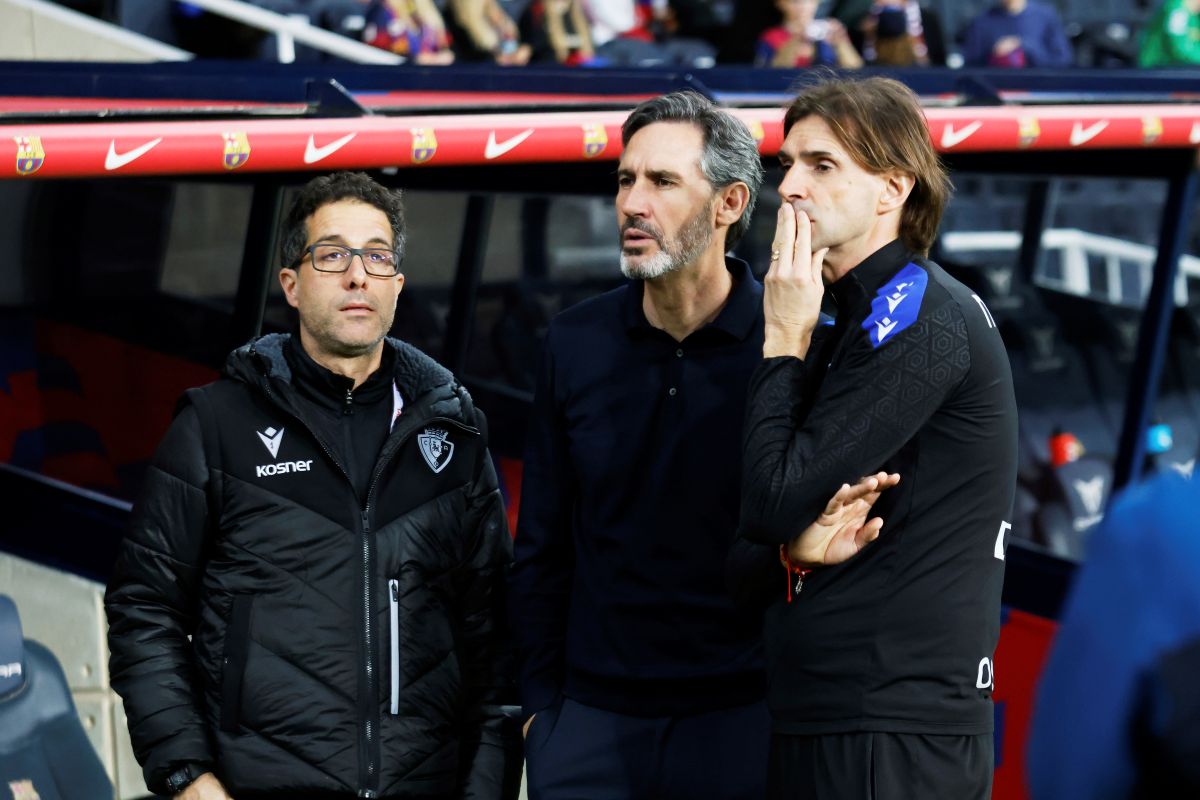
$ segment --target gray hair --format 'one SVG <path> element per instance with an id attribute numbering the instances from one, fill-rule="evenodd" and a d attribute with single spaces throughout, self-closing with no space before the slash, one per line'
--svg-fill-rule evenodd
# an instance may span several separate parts
<path id="1" fill-rule="evenodd" d="M 747 232 L 764 174 L 757 143 L 744 123 L 697 92 L 686 90 L 669 93 L 646 101 L 636 107 L 622 126 L 622 144 L 626 147 L 635 133 L 648 125 L 659 122 L 682 122 L 695 124 L 703 134 L 704 145 L 699 164 L 700 170 L 711 185 L 718 190 L 737 182 L 743 182 L 749 189 L 749 200 L 740 218 L 729 228 L 724 248 L 729 251 Z"/>

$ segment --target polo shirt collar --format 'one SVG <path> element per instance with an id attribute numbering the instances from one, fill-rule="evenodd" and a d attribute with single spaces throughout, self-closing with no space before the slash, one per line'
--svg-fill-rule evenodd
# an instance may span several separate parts
<path id="1" fill-rule="evenodd" d="M 762 286 L 754 277 L 747 262 L 731 256 L 725 256 L 726 267 L 734 281 L 729 298 L 715 320 L 699 330 L 715 330 L 723 332 L 736 339 L 743 340 L 753 333 L 761 311 L 762 303 Z M 644 280 L 635 280 L 627 284 L 623 313 L 625 328 L 629 333 L 657 330 L 646 319 L 643 307 Z"/>

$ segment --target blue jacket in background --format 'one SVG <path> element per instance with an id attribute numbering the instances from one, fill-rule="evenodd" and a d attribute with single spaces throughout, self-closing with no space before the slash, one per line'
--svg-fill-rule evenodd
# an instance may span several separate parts
<path id="1" fill-rule="evenodd" d="M 1095 532 L 1071 593 L 1038 691 L 1027 756 L 1027 773 L 1032 797 L 1047 800 L 1179 796 L 1183 786 L 1200 787 L 1200 749 L 1195 722 L 1200 711 L 1200 646 L 1200 532 L 1195 524 L 1200 505 L 1200 482 L 1166 475 L 1129 490 L 1118 501 Z"/>
<path id="2" fill-rule="evenodd" d="M 993 46 L 1001 37 L 1014 36 L 1021 38 L 1026 67 L 1064 67 L 1073 65 L 1073 52 L 1065 33 L 1061 19 L 1051 6 L 1030 1 L 1024 10 L 1014 16 L 998 5 L 980 14 L 969 23 L 961 43 L 961 52 L 966 66 L 996 66 L 990 62 Z"/>

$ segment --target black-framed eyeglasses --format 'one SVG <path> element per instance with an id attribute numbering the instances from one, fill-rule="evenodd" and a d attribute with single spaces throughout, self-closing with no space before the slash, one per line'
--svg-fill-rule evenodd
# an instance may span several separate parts
<path id="1" fill-rule="evenodd" d="M 399 253 L 386 248 L 351 248 L 334 244 L 315 244 L 307 248 L 314 269 L 321 272 L 342 273 L 349 269 L 354 256 L 359 256 L 367 274 L 378 277 L 392 277 L 398 274 L 400 263 Z"/>

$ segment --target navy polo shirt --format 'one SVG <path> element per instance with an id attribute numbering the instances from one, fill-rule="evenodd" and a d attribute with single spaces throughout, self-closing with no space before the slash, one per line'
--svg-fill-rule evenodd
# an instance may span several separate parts
<path id="1" fill-rule="evenodd" d="M 522 662 L 522 698 L 527 714 L 549 706 L 561 692 L 586 704 L 619 712 L 652 716 L 691 713 L 752 702 L 763 697 L 760 613 L 735 605 L 727 592 L 726 569 L 742 563 L 729 560 L 738 524 L 742 424 L 749 377 L 763 357 L 762 287 L 743 261 L 726 259 L 735 284 L 718 317 L 680 342 L 648 323 L 642 309 L 643 282 L 635 281 L 562 312 L 550 325 L 529 431 L 510 595 L 513 628 Z M 760 570 L 765 562 L 778 574 L 777 554 L 756 549 L 748 563 Z"/>

